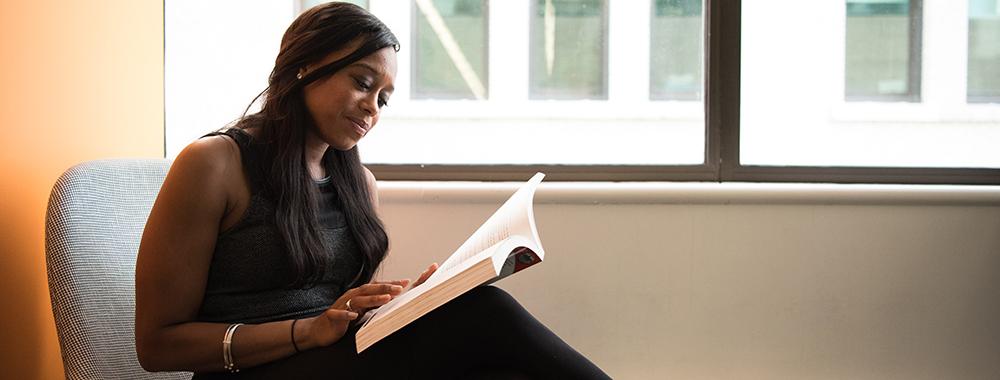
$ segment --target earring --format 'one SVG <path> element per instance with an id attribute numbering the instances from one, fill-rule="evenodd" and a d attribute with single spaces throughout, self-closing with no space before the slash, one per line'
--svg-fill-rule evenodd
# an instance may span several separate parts
<path id="1" fill-rule="evenodd" d="M 297 79 L 301 80 L 303 76 L 302 72 L 299 72 L 296 76 Z"/>

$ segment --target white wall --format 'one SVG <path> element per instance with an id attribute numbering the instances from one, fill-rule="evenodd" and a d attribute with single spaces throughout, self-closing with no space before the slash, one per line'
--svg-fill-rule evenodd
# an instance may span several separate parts
<path id="1" fill-rule="evenodd" d="M 546 324 L 617 379 L 779 379 L 783 378 L 920 379 L 996 379 L 1000 372 L 1000 240 L 1000 187 L 707 184 L 583 185 L 543 184 L 536 200 L 537 225 L 547 253 L 546 262 L 500 283 Z M 427 264 L 450 254 L 514 189 L 482 184 L 429 184 L 380 182 L 383 216 L 392 238 L 392 253 L 383 273 L 384 277 L 414 276 Z"/>

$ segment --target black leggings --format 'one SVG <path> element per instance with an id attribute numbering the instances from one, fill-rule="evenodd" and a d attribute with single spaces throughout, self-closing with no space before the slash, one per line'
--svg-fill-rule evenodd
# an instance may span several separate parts
<path id="1" fill-rule="evenodd" d="M 332 345 L 303 352 L 281 360 L 244 370 L 228 378 L 255 379 L 301 378 L 308 379 L 605 379 L 609 377 L 538 321 L 507 293 L 493 285 L 476 288 L 428 314 L 370 347 L 360 355 L 356 353 L 354 336 L 356 328 L 350 329 L 344 337 Z M 199 374 L 198 379 L 213 377 L 208 374 Z"/>

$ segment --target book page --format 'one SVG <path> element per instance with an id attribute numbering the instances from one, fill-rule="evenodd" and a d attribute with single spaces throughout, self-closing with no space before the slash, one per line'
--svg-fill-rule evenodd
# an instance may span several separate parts
<path id="1" fill-rule="evenodd" d="M 431 279 L 444 276 L 456 266 L 477 254 L 513 235 L 520 235 L 535 241 L 539 241 L 533 215 L 533 197 L 538 185 L 544 177 L 544 173 L 537 173 L 514 194 L 447 259 L 431 277 Z M 535 252 L 539 257 L 544 258 L 544 252 Z"/>

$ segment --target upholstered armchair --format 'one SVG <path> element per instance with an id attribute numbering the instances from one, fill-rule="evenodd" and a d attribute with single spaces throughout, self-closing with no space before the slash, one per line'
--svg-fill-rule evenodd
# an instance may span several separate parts
<path id="1" fill-rule="evenodd" d="M 113 159 L 86 162 L 68 169 L 57 181 L 50 196 L 46 218 L 46 260 L 51 301 L 67 379 L 189 379 L 192 373 L 148 373 L 140 367 L 135 349 L 134 326 L 135 299 L 134 286 L 136 256 L 143 229 L 153 203 L 171 162 L 164 159 Z"/>

